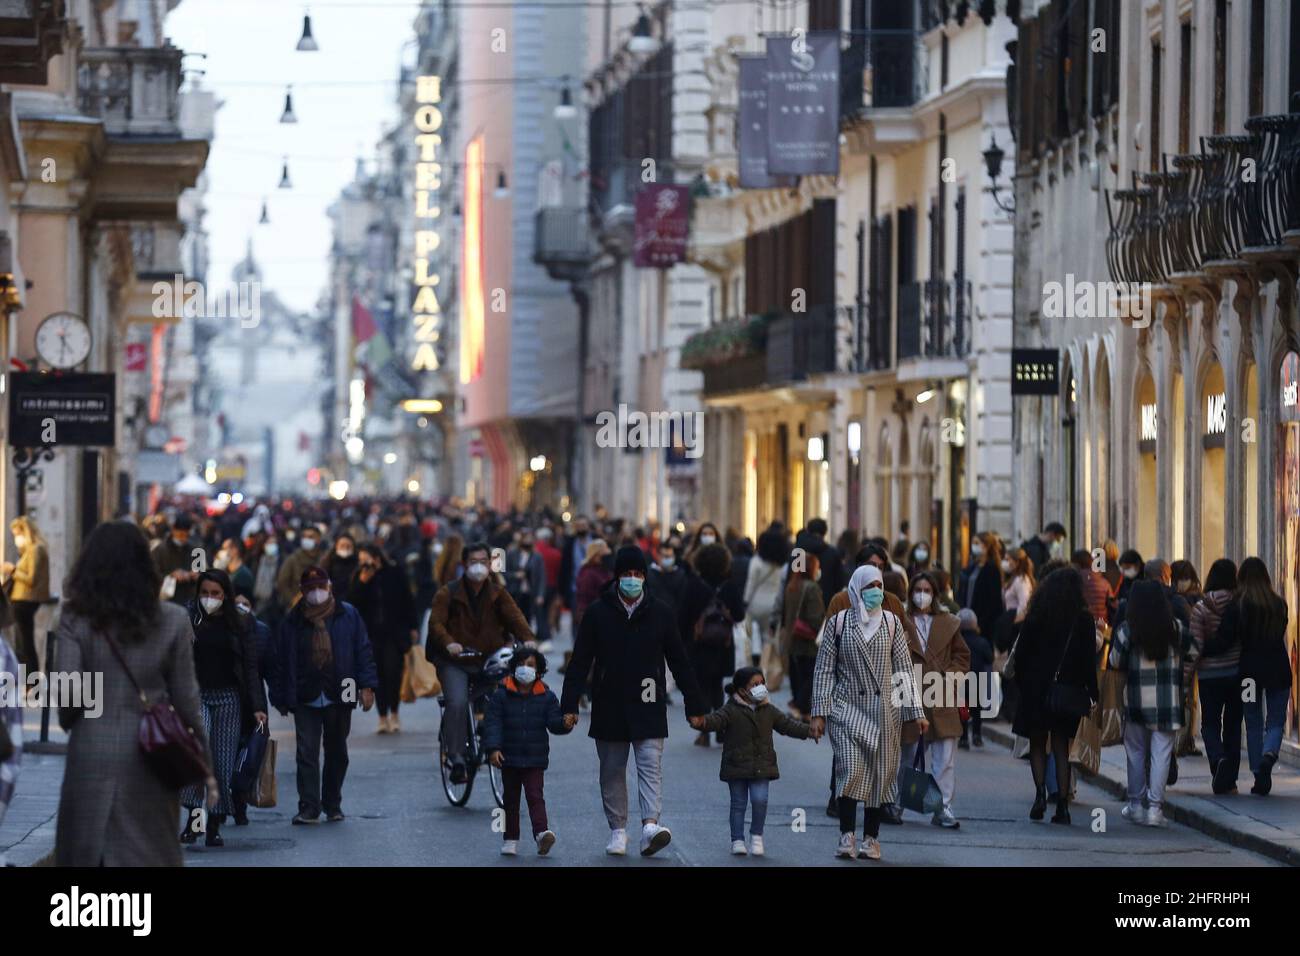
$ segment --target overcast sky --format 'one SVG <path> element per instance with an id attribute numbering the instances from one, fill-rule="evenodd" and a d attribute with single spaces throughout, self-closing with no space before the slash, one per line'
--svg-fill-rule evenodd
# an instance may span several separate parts
<path id="1" fill-rule="evenodd" d="M 263 269 L 265 286 L 294 309 L 312 309 L 325 286 L 331 235 L 326 209 L 353 175 L 358 154 L 372 159 L 381 129 L 395 119 L 397 78 L 403 45 L 415 36 L 412 25 L 419 5 L 398 0 L 327 0 L 309 5 L 319 52 L 296 52 L 305 5 L 281 0 L 185 0 L 168 17 L 165 30 L 172 43 L 189 53 L 205 53 L 208 58 L 186 57 L 185 67 L 207 70 L 202 82 L 223 104 L 217 113 L 215 138 L 207 166 L 209 181 L 210 285 L 221 289 L 252 236 L 255 257 Z M 292 83 L 297 125 L 280 125 L 286 85 Z M 292 190 L 278 190 L 282 157 L 288 155 Z M 270 225 L 257 226 L 263 195 L 268 199 Z"/>

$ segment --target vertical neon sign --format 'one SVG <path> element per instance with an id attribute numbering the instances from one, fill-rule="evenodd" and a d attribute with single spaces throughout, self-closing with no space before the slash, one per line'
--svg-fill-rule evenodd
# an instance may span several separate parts
<path id="1" fill-rule="evenodd" d="M 480 134 L 467 144 L 465 158 L 465 177 L 463 274 L 464 280 L 460 360 L 460 383 L 467 384 L 478 378 L 482 371 L 484 355 L 484 294 L 482 221 L 483 217 L 483 139 Z"/>

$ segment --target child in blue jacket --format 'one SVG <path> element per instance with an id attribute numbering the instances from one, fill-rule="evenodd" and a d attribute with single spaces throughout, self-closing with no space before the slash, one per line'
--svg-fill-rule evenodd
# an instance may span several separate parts
<path id="1" fill-rule="evenodd" d="M 484 722 L 483 743 L 490 762 L 502 771 L 506 824 L 501 854 L 515 856 L 521 828 L 519 805 L 521 790 L 526 798 L 539 855 L 546 855 L 555 842 L 557 836 L 549 829 L 543 790 L 544 774 L 549 762 L 549 734 L 567 734 L 572 729 L 565 726 L 558 698 L 541 680 L 547 666 L 545 657 L 533 648 L 524 647 L 517 650 L 511 661 L 511 672 L 488 700 Z"/>

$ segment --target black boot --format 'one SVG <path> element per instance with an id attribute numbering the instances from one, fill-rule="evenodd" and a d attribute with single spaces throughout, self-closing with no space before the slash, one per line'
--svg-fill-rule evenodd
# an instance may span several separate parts
<path id="1" fill-rule="evenodd" d="M 191 845 L 195 843 L 200 835 L 198 831 L 195 827 L 195 820 L 192 816 L 187 822 L 179 837 L 180 842 L 185 845 Z"/>
<path id="2" fill-rule="evenodd" d="M 1042 820 L 1044 815 L 1047 804 L 1047 795 L 1045 786 L 1040 786 L 1036 788 L 1036 796 L 1030 811 L 1030 819 L 1037 821 Z"/>
<path id="3" fill-rule="evenodd" d="M 1068 825 L 1071 823 L 1069 811 L 1069 797 L 1058 797 L 1056 804 L 1056 811 L 1050 822 L 1054 823 Z"/>
<path id="4" fill-rule="evenodd" d="M 221 824 L 224 820 L 224 815 L 209 814 L 208 827 L 205 840 L 205 847 L 224 847 L 224 841 L 219 832 Z"/>

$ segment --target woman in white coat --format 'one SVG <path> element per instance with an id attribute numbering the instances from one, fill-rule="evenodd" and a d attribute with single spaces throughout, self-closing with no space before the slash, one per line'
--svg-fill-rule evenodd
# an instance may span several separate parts
<path id="1" fill-rule="evenodd" d="M 749 561 L 744 596 L 746 611 L 745 631 L 751 640 L 752 652 L 757 660 L 765 646 L 775 641 L 774 613 L 782 592 L 785 565 L 789 557 L 789 548 L 783 535 L 779 532 L 770 529 L 759 535 L 755 556 Z M 768 675 L 768 685 L 773 691 L 780 688 L 780 680 L 772 680 L 779 675 Z M 755 663 L 747 660 L 745 664 Z"/>
<path id="2" fill-rule="evenodd" d="M 902 724 L 914 722 L 919 734 L 929 729 L 915 682 L 904 626 L 894 614 L 882 610 L 884 592 L 881 571 L 870 564 L 856 569 L 847 588 L 851 606 L 828 620 L 823 628 L 815 669 L 811 729 L 815 739 L 828 727 L 835 758 L 835 793 L 838 800 L 841 833 L 836 856 L 880 860 L 879 829 L 882 806 L 894 786 L 899 765 Z M 854 834 L 858 802 L 864 804 L 864 839 L 860 852 Z"/>

